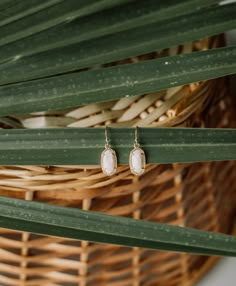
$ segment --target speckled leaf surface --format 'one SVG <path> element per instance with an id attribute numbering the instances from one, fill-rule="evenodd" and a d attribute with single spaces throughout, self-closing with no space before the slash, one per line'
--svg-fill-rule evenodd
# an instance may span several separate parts
<path id="1" fill-rule="evenodd" d="M 0 162 L 4 165 L 100 165 L 100 153 L 104 150 L 105 141 L 104 134 L 104 128 L 57 128 L 55 129 L 22 129 L 0 130 Z M 230 129 L 165 128 L 139 128 L 139 141 L 146 154 L 147 159 L 147 163 L 160 163 L 191 162 L 224 160 L 236 160 L 236 129 Z M 109 137 L 111 145 L 116 150 L 119 164 L 128 164 L 129 153 L 133 148 L 134 132 L 134 128 L 109 128 Z"/>
<path id="2" fill-rule="evenodd" d="M 2 10 L 0 5 L 0 16 L 1 14 L 0 23 L 0 27 L 27 16 L 54 5 L 63 1 L 64 0 L 39 0 L 41 1 L 35 0 L 26 0 L 22 1 L 19 1 L 9 6 Z"/>
<path id="3" fill-rule="evenodd" d="M 139 0 L 134 2 L 128 3 L 98 12 L 84 17 L 80 17 L 73 20 L 62 23 L 44 31 L 43 33 L 37 33 L 29 37 L 23 38 L 1 47 L 0 62 L 4 62 L 20 56 L 21 57 L 34 54 L 51 49 L 69 45 L 75 43 L 77 44 L 89 39 L 101 37 L 101 36 L 143 26 L 152 23 L 159 23 L 162 21 L 185 14 L 199 11 L 203 7 L 218 3 L 218 0 L 189 0 L 185 1 L 179 0 L 146 0 L 143 6 L 143 0 Z M 18 6 L 22 6 L 21 1 Z M 35 0 L 27 0 L 30 1 L 37 1 Z"/>
<path id="4" fill-rule="evenodd" d="M 161 250 L 175 251 L 180 252 L 187 252 L 197 254 L 225 256 L 236 256 L 236 237 L 217 233 L 209 232 L 157 223 L 107 215 L 99 213 L 72 208 L 68 208 L 4 197 L 0 197 L 0 227 L 6 227 L 10 229 L 20 230 L 49 235 L 105 243 L 139 247 Z"/>
<path id="5" fill-rule="evenodd" d="M 143 62 L 117 66 L 102 69 L 92 70 L 38 80 L 9 85 L 0 87 L 0 116 L 30 112 L 61 109 L 90 103 L 101 102 L 147 93 L 167 88 L 200 81 L 235 73 L 236 71 L 236 47 L 226 47 L 217 49 L 156 59 Z"/>
<path id="6" fill-rule="evenodd" d="M 5 84 L 29 80 L 70 71 L 123 59 L 159 50 L 208 36 L 217 34 L 236 27 L 236 19 L 235 15 L 236 9 L 236 3 L 220 7 L 212 8 L 164 21 L 158 24 L 152 24 L 122 32 L 113 34 L 77 44 L 73 44 L 68 46 L 26 57 L 21 57 L 21 55 L 16 55 L 13 59 L 3 62 L 0 66 L 0 84 Z"/>
<path id="7" fill-rule="evenodd" d="M 33 14 L 25 17 L 16 21 L 0 27 L 0 46 L 5 45 L 9 43 L 17 40 L 45 30 L 66 21 L 69 21 L 76 17 L 80 17 L 119 4 L 128 1 L 126 0 L 66 0 L 59 3 L 48 8 Z"/>

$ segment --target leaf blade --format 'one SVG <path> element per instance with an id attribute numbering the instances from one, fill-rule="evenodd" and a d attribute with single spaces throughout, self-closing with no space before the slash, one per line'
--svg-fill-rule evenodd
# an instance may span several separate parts
<path id="1" fill-rule="evenodd" d="M 22 129 L 0 130 L 0 160 L 1 164 L 10 165 L 100 165 L 100 157 L 101 153 L 104 148 L 104 128 L 51 128 L 49 129 Z M 148 163 L 164 163 L 187 162 L 195 162 L 221 160 L 236 160 L 236 129 L 207 129 L 185 128 L 139 128 L 139 136 L 141 145 L 145 151 Z M 129 152 L 133 149 L 134 132 L 134 128 L 109 128 L 109 135 L 112 145 L 116 150 L 119 160 L 119 164 L 128 164 Z"/>
<path id="2" fill-rule="evenodd" d="M 26 57 L 17 56 L 11 60 L 0 64 L 0 83 L 1 85 L 49 76 L 96 65 L 123 59 L 159 50 L 208 36 L 214 35 L 236 27 L 236 20 L 235 15 L 236 7 L 236 3 L 209 9 L 195 13 L 186 15 L 162 22 L 158 25 L 152 24 L 121 32 L 88 41 L 82 42 L 79 46 L 75 44 Z M 21 73 L 17 72 L 21 69 Z"/>
<path id="3" fill-rule="evenodd" d="M 61 207 L 34 202 L 30 202 L 12 198 L 0 197 L 0 226 L 18 230 L 31 231 L 39 233 L 73 238 L 78 239 L 88 239 L 91 241 L 116 244 L 128 246 L 136 246 L 154 249 L 158 249 L 176 251 L 183 251 L 198 254 L 232 256 L 236 256 L 236 237 L 227 235 L 208 232 L 187 228 L 165 225 L 163 224 L 118 217 L 87 211 L 76 209 Z"/>
<path id="4" fill-rule="evenodd" d="M 49 7 L 60 2 L 62 2 L 62 0 L 58 0 L 42 1 L 39 2 L 35 0 L 26 0 L 24 1 L 16 4 L 6 10 L 2 11 L 0 10 L 1 19 L 0 20 L 0 27 L 10 23 L 24 17 Z"/>
<path id="5" fill-rule="evenodd" d="M 61 23 L 65 22 L 65 20 L 70 20 L 76 17 L 80 17 L 100 10 L 109 7 L 113 5 L 120 4 L 126 0 L 109 0 L 111 1 L 102 0 L 96 1 L 98 0 L 67 0 L 50 7 L 37 13 L 28 16 L 15 22 L 7 24 L 7 25 L 0 27 L 0 35 L 1 33 L 0 45 L 5 45 L 23 38 L 45 30 Z"/>
<path id="6" fill-rule="evenodd" d="M 126 3 L 123 5 L 80 18 L 70 22 L 56 26 L 41 33 L 38 33 L 34 35 L 1 47 L 0 62 L 4 62 L 13 58 L 17 55 L 26 56 L 30 55 L 51 49 L 61 47 L 80 42 L 105 35 L 114 33 L 149 24 L 150 23 L 157 23 L 167 19 L 190 12 L 220 2 L 216 0 L 207 1 L 201 0 L 176 1 L 164 0 L 159 1 L 153 0 L 145 1 L 145 5 L 143 5 L 143 0 L 132 3 Z"/>
<path id="7" fill-rule="evenodd" d="M 231 74 L 236 73 L 236 47 L 231 47 L 221 48 L 205 51 L 197 52 L 152 60 L 102 69 L 88 71 L 22 83 L 3 86 L 0 87 L 0 116 L 40 111 L 53 110 L 93 103 L 108 101 L 117 99 L 146 93 L 181 85 Z"/>

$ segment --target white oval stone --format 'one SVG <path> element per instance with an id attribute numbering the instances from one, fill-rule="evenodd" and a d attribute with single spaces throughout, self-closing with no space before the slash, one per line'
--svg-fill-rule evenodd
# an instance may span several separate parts
<path id="1" fill-rule="evenodd" d="M 113 175 L 116 171 L 117 167 L 117 159 L 116 154 L 114 150 L 110 148 L 107 148 L 102 152 L 101 157 L 101 164 L 102 170 L 105 175 L 109 176 Z"/>
<path id="2" fill-rule="evenodd" d="M 130 153 L 130 160 L 129 158 L 130 169 L 132 173 L 138 176 L 142 174 L 144 172 L 145 168 L 146 161 L 145 156 L 145 155 L 144 151 L 140 148 L 134 148 Z"/>

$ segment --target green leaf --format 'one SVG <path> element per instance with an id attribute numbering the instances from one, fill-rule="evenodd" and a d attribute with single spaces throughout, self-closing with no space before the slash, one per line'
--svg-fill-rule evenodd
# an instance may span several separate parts
<path id="1" fill-rule="evenodd" d="M 206 0 L 189 0 L 185 1 L 179 0 L 162 0 L 158 1 L 154 0 L 146 0 L 143 6 L 143 0 L 139 0 L 132 3 L 125 4 L 120 6 L 98 12 L 98 13 L 79 18 L 73 21 L 64 23 L 56 26 L 41 33 L 37 33 L 34 35 L 1 47 L 0 62 L 3 62 L 18 55 L 27 56 L 54 48 L 66 46 L 70 44 L 77 43 L 94 38 L 97 38 L 101 36 L 142 26 L 152 23 L 158 23 L 164 20 L 194 11 L 194 10 L 199 11 L 200 8 L 219 2 L 218 0 L 204 1 Z"/>
<path id="2" fill-rule="evenodd" d="M 187 252 L 197 254 L 227 256 L 236 256 L 236 237 L 222 234 L 168 225 L 164 224 L 113 216 L 94 212 L 56 206 L 10 198 L 0 197 L 0 227 L 49 235 L 105 243 L 139 247 L 161 250 L 175 251 L 180 252 Z"/>
<path id="3" fill-rule="evenodd" d="M 182 16 L 156 24 L 156 23 L 136 28 L 80 43 L 80 45 L 75 44 L 26 57 L 22 57 L 18 55 L 10 61 L 0 64 L 0 84 L 5 84 L 43 77 L 92 66 L 143 54 L 169 47 L 189 41 L 216 34 L 236 27 L 236 19 L 235 15 L 236 7 L 236 3 L 209 9 L 188 15 Z"/>
<path id="4" fill-rule="evenodd" d="M 0 11 L 3 12 L 5 11 L 16 4 L 16 0 L 1 0 L 0 5 Z"/>
<path id="5" fill-rule="evenodd" d="M 98 102 L 102 102 L 155 91 L 167 88 L 218 77 L 235 73 L 236 71 L 236 46 L 205 51 L 162 58 L 136 63 L 95 70 L 91 70 L 82 72 L 16 84 L 8 85 L 0 87 L 0 116 L 38 111 L 52 110 Z"/>
<path id="6" fill-rule="evenodd" d="M 45 30 L 54 26 L 62 23 L 66 21 L 70 21 L 76 17 L 79 17 L 90 14 L 103 9 L 108 8 L 127 1 L 127 0 L 67 0 L 62 2 L 41 11 L 18 20 L 18 21 L 11 23 L 0 28 L 0 46 L 16 41 L 20 39 L 31 35 Z"/>
<path id="7" fill-rule="evenodd" d="M 100 156 L 105 144 L 104 128 L 51 128 L 49 129 L 20 129 L 0 130 L 0 161 L 2 165 L 100 165 Z M 198 162 L 203 161 L 228 160 L 236 160 L 236 129 L 223 129 L 169 128 L 139 128 L 139 141 L 142 147 L 145 151 L 148 163 Z M 109 137 L 111 145 L 117 152 L 119 164 L 128 164 L 129 152 L 132 150 L 134 141 L 134 128 L 109 128 Z"/>
<path id="8" fill-rule="evenodd" d="M 0 22 L 0 26 L 2 26 L 10 23 L 19 19 L 27 16 L 32 14 L 49 7 L 53 5 L 63 1 L 64 0 L 45 0 L 41 1 L 35 0 L 26 0 L 15 3 L 12 7 L 10 7 L 2 12 L 0 9 L 0 16 L 1 14 Z"/>

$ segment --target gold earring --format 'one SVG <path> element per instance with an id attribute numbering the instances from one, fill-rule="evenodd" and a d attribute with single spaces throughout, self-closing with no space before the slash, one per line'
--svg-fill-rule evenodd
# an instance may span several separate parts
<path id="1" fill-rule="evenodd" d="M 146 158 L 144 150 L 141 147 L 140 149 L 140 145 L 138 142 L 138 127 L 136 126 L 135 130 L 135 134 L 134 149 L 130 152 L 129 161 L 130 170 L 134 175 L 139 176 L 144 173 L 145 169 L 146 162 Z"/>
<path id="2" fill-rule="evenodd" d="M 101 154 L 101 167 L 104 174 L 108 176 L 114 175 L 117 169 L 117 158 L 116 153 L 111 147 L 109 143 L 108 134 L 108 129 L 106 125 L 105 130 L 105 148 Z"/>

